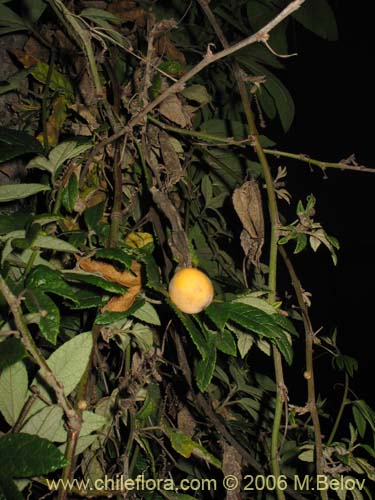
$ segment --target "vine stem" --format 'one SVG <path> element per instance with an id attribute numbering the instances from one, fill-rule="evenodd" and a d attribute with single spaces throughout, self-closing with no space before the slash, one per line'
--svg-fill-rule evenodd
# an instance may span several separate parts
<path id="1" fill-rule="evenodd" d="M 216 136 L 205 132 L 179 128 L 179 127 L 169 125 L 161 121 L 153 116 L 149 115 L 148 120 L 153 123 L 154 123 L 165 130 L 182 135 L 200 139 L 204 141 L 215 143 L 214 145 L 220 146 L 228 145 L 243 148 L 248 144 L 253 144 L 253 140 L 252 137 L 239 141 L 229 137 Z M 279 157 L 285 157 L 303 162 L 307 164 L 316 166 L 322 169 L 331 168 L 341 170 L 346 170 L 370 173 L 375 173 L 375 168 L 372 168 L 361 165 L 352 165 L 348 164 L 343 161 L 337 162 L 327 162 L 322 160 L 314 159 L 303 153 L 295 153 L 284 151 L 263 148 L 264 154 Z"/>
<path id="2" fill-rule="evenodd" d="M 344 409 L 347 403 L 347 401 L 346 403 L 349 387 L 349 378 L 348 373 L 345 372 L 345 375 L 344 390 L 342 398 L 341 403 L 336 419 L 329 437 L 327 442 L 327 446 L 331 445 L 336 434 L 339 424 L 341 420 Z"/>
<path id="3" fill-rule="evenodd" d="M 288 256 L 284 246 L 279 246 L 279 250 L 291 278 L 292 283 L 302 314 L 305 332 L 306 344 L 305 350 L 306 364 L 305 379 L 307 380 L 308 394 L 308 401 L 307 405 L 312 419 L 314 431 L 315 441 L 316 469 L 317 475 L 324 474 L 324 467 L 325 463 L 323 453 L 322 437 L 319 416 L 316 404 L 313 356 L 314 332 L 310 319 L 307 306 L 304 300 L 302 287 L 292 263 Z M 327 491 L 322 489 L 320 493 L 322 500 L 328 500 Z"/>
<path id="4" fill-rule="evenodd" d="M 271 230 L 270 245 L 268 287 L 268 302 L 273 304 L 276 299 L 277 267 L 277 250 L 279 234 L 278 232 L 279 220 L 276 197 L 273 180 L 268 162 L 261 144 L 260 139 L 250 101 L 248 92 L 238 63 L 234 60 L 233 64 L 234 74 L 241 98 L 249 129 L 252 136 L 253 145 L 261 165 L 266 184 Z M 276 484 L 276 494 L 278 500 L 284 500 L 285 496 L 283 490 L 278 487 L 280 475 L 281 475 L 279 457 L 279 438 L 283 404 L 285 399 L 286 390 L 284 380 L 281 356 L 279 350 L 273 345 L 273 355 L 277 390 L 276 394 L 274 420 L 273 423 L 271 443 L 271 465 Z M 198 0 L 198 2 L 205 13 L 225 50 L 230 50 L 229 44 L 206 0 Z"/>

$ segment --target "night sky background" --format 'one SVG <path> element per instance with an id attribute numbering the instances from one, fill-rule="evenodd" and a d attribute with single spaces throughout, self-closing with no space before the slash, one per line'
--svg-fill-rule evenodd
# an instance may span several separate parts
<path id="1" fill-rule="evenodd" d="M 334 268 L 329 252 L 322 248 L 315 254 L 310 250 L 294 258 L 303 287 L 314 294 L 311 312 L 314 329 L 324 327 L 322 334 L 326 336 L 333 327 L 338 327 L 338 344 L 343 353 L 355 357 L 359 362 L 359 371 L 351 385 L 358 398 L 364 398 L 374 408 L 375 402 L 374 380 L 375 376 L 374 313 L 375 244 L 373 234 L 375 174 L 333 170 L 326 170 L 327 177 L 316 167 L 312 174 L 308 165 L 289 161 L 288 187 L 295 199 L 304 199 L 312 191 L 317 199 L 317 218 L 328 233 L 337 237 L 341 243 L 338 265 Z M 296 103 L 296 119 L 282 146 L 288 151 L 307 154 L 313 158 L 329 161 L 340 161 L 354 153 L 359 164 L 375 167 L 373 118 L 375 79 L 373 71 L 374 51 L 373 32 L 368 1 L 351 2 L 339 0 L 332 2 L 337 18 L 339 37 L 337 42 L 326 41 L 297 26 L 295 48 L 300 56 L 286 60 L 287 74 L 283 78 Z M 317 364 L 318 392 L 320 375 L 330 384 L 329 360 Z M 343 387 L 333 385 L 337 379 L 337 372 L 332 378 L 332 398 L 339 397 Z"/>

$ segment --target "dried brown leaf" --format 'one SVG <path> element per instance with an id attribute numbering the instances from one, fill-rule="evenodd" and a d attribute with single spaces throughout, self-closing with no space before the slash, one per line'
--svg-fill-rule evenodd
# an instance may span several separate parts
<path id="1" fill-rule="evenodd" d="M 194 434 L 197 423 L 196 422 L 192 415 L 186 406 L 183 406 L 179 411 L 177 417 L 177 425 L 178 429 L 186 435 L 190 437 L 192 437 Z"/>
<path id="2" fill-rule="evenodd" d="M 122 285 L 128 287 L 134 287 L 141 286 L 141 264 L 133 260 L 131 267 L 131 272 L 126 270 L 122 272 L 117 270 L 113 265 L 89 258 L 79 261 L 79 267 L 86 272 L 98 273 L 105 279 Z"/>
<path id="3" fill-rule="evenodd" d="M 146 25 L 147 17 L 147 12 L 143 8 L 137 7 L 135 2 L 130 0 L 123 0 L 109 5 L 107 10 L 118 16 L 122 21 L 127 22 L 133 22 L 140 27 L 144 27 Z"/>
<path id="4" fill-rule="evenodd" d="M 111 298 L 107 304 L 103 307 L 102 311 L 119 312 L 123 312 L 128 310 L 133 304 L 137 296 L 141 289 L 141 285 L 137 285 L 129 288 L 128 292 L 123 295 Z"/>
<path id="5" fill-rule="evenodd" d="M 241 235 L 241 244 L 247 257 L 254 264 L 258 266 L 264 240 L 264 224 L 262 204 L 260 190 L 256 181 L 251 180 L 246 182 L 240 187 L 234 190 L 232 198 L 235 210 L 242 223 L 244 229 Z"/>
<path id="6" fill-rule="evenodd" d="M 190 116 L 183 106 L 180 99 L 174 94 L 167 97 L 161 104 L 159 108 L 160 113 L 169 120 L 177 124 L 182 128 L 185 128 L 189 125 L 191 125 L 191 121 Z"/>
<path id="7" fill-rule="evenodd" d="M 168 185 L 174 185 L 179 181 L 183 175 L 183 171 L 178 155 L 175 150 L 168 134 L 164 131 L 160 131 L 159 136 L 159 140 L 162 156 L 167 173 L 168 179 Z"/>
<path id="8" fill-rule="evenodd" d="M 163 35 L 157 40 L 156 47 L 157 54 L 170 60 L 180 62 L 182 66 L 186 66 L 186 60 L 184 54 L 178 50 L 174 44 L 167 35 Z"/>

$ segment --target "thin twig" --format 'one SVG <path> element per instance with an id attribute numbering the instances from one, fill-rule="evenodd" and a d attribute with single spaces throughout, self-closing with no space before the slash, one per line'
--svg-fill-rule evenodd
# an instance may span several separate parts
<path id="1" fill-rule="evenodd" d="M 176 82 L 169 87 L 131 119 L 125 127 L 113 134 L 96 145 L 89 157 L 92 160 L 98 152 L 106 146 L 125 134 L 130 131 L 143 120 L 145 116 L 162 102 L 170 95 L 182 91 L 186 83 L 205 68 L 215 62 L 236 52 L 245 47 L 257 42 L 262 42 L 268 33 L 302 5 L 305 0 L 294 0 L 275 17 L 256 33 L 248 37 L 234 45 L 215 54 L 208 51 L 205 57 L 200 62 L 184 75 Z"/>
<path id="2" fill-rule="evenodd" d="M 327 441 L 327 446 L 330 446 L 332 443 L 336 434 L 339 424 L 341 420 L 344 409 L 347 403 L 347 399 L 349 388 L 349 377 L 348 373 L 345 372 L 345 377 L 344 390 L 339 410 L 336 419 L 329 437 Z"/>
<path id="3" fill-rule="evenodd" d="M 319 167 L 322 169 L 330 168 L 344 170 L 349 170 L 363 172 L 371 173 L 375 173 L 375 168 L 371 168 L 360 165 L 351 165 L 343 161 L 337 162 L 329 162 L 313 159 L 307 155 L 303 154 L 297 154 L 278 150 L 268 149 L 263 149 L 266 154 L 278 157 L 285 157 L 301 161 L 310 165 L 314 165 Z"/>
<path id="4" fill-rule="evenodd" d="M 211 142 L 215 146 L 225 145 L 232 146 L 243 148 L 249 144 L 253 146 L 254 140 L 251 136 L 248 138 L 237 140 L 231 137 L 227 137 L 217 136 L 203 132 L 193 130 L 185 129 L 167 124 L 163 122 L 151 115 L 147 119 L 165 130 L 189 137 L 194 137 L 203 141 Z M 264 154 L 279 157 L 284 157 L 304 162 L 310 165 L 318 166 L 323 170 L 327 168 L 337 169 L 342 171 L 347 170 L 368 173 L 375 173 L 375 168 L 367 167 L 363 165 L 350 165 L 344 161 L 336 162 L 329 162 L 312 158 L 306 154 L 302 153 L 293 153 L 285 151 L 263 148 Z"/>

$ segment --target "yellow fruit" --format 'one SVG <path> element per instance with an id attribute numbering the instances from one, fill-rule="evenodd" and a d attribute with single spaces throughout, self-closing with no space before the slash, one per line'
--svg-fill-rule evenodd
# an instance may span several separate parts
<path id="1" fill-rule="evenodd" d="M 172 302 L 183 312 L 189 314 L 194 314 L 199 312 L 206 308 L 212 301 L 214 296 L 214 291 L 213 286 L 209 278 L 204 273 L 197 269 L 193 268 L 184 268 L 176 272 L 169 284 L 169 295 Z"/>

